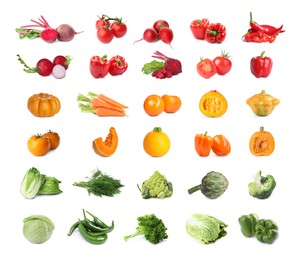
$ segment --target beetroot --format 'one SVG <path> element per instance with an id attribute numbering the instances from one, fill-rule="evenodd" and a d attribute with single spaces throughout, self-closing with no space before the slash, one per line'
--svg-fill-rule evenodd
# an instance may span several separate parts
<path id="1" fill-rule="evenodd" d="M 158 51 L 156 51 L 152 57 L 160 59 L 164 61 L 165 62 L 164 67 L 166 70 L 172 73 L 172 75 L 176 75 L 182 72 L 182 65 L 180 61 L 176 59 L 170 58 L 166 56 Z"/>
<path id="2" fill-rule="evenodd" d="M 59 41 L 66 42 L 71 41 L 74 37 L 75 35 L 80 33 L 81 32 L 76 32 L 73 28 L 73 27 L 67 24 L 61 24 L 61 25 L 57 27 L 58 37 L 57 37 Z"/>

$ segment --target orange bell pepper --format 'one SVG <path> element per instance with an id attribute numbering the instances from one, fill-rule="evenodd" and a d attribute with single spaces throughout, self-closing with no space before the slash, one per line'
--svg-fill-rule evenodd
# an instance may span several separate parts
<path id="1" fill-rule="evenodd" d="M 207 135 L 207 132 L 204 133 L 206 134 L 197 134 L 195 137 L 195 149 L 199 156 L 204 156 L 202 157 L 208 156 L 211 150 L 213 142 L 213 138 L 212 137 Z"/>

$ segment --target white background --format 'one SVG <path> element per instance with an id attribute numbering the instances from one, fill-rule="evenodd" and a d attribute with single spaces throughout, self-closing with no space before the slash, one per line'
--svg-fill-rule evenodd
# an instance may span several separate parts
<path id="1" fill-rule="evenodd" d="M 292 249 L 295 230 L 294 195 L 295 176 L 293 163 L 294 143 L 294 77 L 293 72 L 294 48 L 294 16 L 289 1 L 207 1 L 134 1 L 79 1 L 10 1 L 0 10 L 2 25 L 1 42 L 1 137 L 1 216 L 1 257 L 31 259 L 74 258 L 114 258 L 144 259 L 180 257 L 201 257 L 225 259 L 232 255 L 243 259 L 277 258 L 294 254 Z M 63 23 L 71 24 L 77 31 L 85 31 L 67 43 L 57 42 L 49 44 L 40 40 L 19 40 L 14 28 L 30 23 L 30 19 L 37 19 L 40 15 L 44 16 L 53 28 Z M 185 229 L 186 218 L 194 213 L 202 213 L 215 216 L 227 224 L 227 236 L 210 245 L 201 244 L 187 235 Z M 71 237 L 66 236 L 69 228 L 77 219 L 82 217 L 82 207 L 102 218 L 107 223 L 114 219 L 115 227 L 105 244 L 96 246 L 83 241 L 77 230 Z M 99 118 L 94 115 L 81 113 L 76 100 L 78 93 L 85 94 L 90 91 L 104 94 L 128 106 L 128 118 Z M 44 174 L 61 179 L 61 195 L 37 197 L 32 200 L 23 199 L 19 191 L 21 180 L 29 167 L 36 167 Z M 260 218 L 271 218 L 278 224 L 280 236 L 273 245 L 262 244 L 254 238 L 246 238 L 241 234 L 238 219 L 242 214 L 257 213 Z M 84 180 L 96 167 L 120 180 L 125 186 L 120 194 L 112 198 L 89 196 L 86 190 L 72 186 L 73 182 Z M 163 220 L 168 228 L 169 239 L 159 245 L 151 245 L 142 238 L 136 238 L 125 243 L 123 236 L 134 232 L 137 225 L 136 217 L 153 212 Z M 17 53 L 32 67 L 42 58 L 52 59 L 57 55 L 69 55 L 74 58 L 64 79 L 60 80 L 54 78 L 24 73 L 16 57 Z M 31 244 L 22 236 L 22 219 L 33 214 L 47 215 L 57 225 L 50 240 L 42 245 Z M 184 72 L 170 79 L 159 80 L 141 72 L 142 65 L 152 60 L 151 56 L 157 50 L 182 62 Z M 93 79 L 88 68 L 90 56 L 106 54 L 109 58 L 118 54 L 124 56 L 129 65 L 127 72 L 121 76 L 113 77 L 109 75 L 102 79 Z M 211 135 L 224 134 L 232 144 L 232 153 L 226 157 L 218 157 L 213 154 L 206 158 L 199 157 L 194 150 L 194 135 L 207 131 Z M 204 175 L 213 170 L 223 173 L 229 179 L 229 187 L 223 196 L 215 200 L 210 200 L 197 192 L 189 197 L 187 189 L 199 183 Z M 143 200 L 137 186 L 149 177 L 157 169 L 173 183 L 174 193 L 172 197 L 164 200 Z M 222 44 L 212 44 L 194 39 L 189 28 L 191 21 L 206 17 L 212 22 L 220 22 L 227 27 L 227 38 Z M 122 17 L 128 27 L 128 33 L 121 39 L 115 39 L 108 45 L 100 43 L 96 37 L 95 21 L 100 14 Z M 249 28 L 249 11 L 258 23 L 278 26 L 284 24 L 285 33 L 279 35 L 274 43 L 253 44 L 242 42 L 241 37 Z M 226 49 L 232 57 L 233 67 L 229 74 L 222 76 L 216 75 L 207 81 L 197 74 L 195 68 L 200 57 L 214 58 Z M 151 94 L 167 94 L 178 95 L 182 101 L 182 108 L 175 114 L 162 114 L 157 117 L 149 117 L 143 110 L 144 99 Z M 46 92 L 57 96 L 61 102 L 61 111 L 52 118 L 36 118 L 27 109 L 27 100 L 32 94 Z M 57 131 L 62 139 L 58 149 L 42 157 L 34 157 L 27 149 L 26 142 L 31 135 L 49 130 Z M 168 154 L 161 158 L 151 158 L 144 151 L 142 145 L 144 136 L 156 126 L 160 126 L 171 138 L 171 148 Z M 227 112 L 220 118 L 207 118 L 199 111 L 198 104 L 202 95 L 211 90 L 217 90 L 225 96 L 229 105 Z M 278 185 L 268 200 L 258 200 L 248 195 L 247 185 L 258 170 L 275 176 Z M 133 45 L 134 41 L 140 39 L 145 29 L 152 26 L 157 19 L 167 19 L 174 33 L 173 49 L 160 41 L 152 44 L 142 41 Z M 268 157 L 253 157 L 248 148 L 249 138 L 261 126 L 273 134 L 276 143 L 274 153 Z M 263 90 L 282 101 L 272 114 L 264 118 L 256 117 L 246 103 L 246 99 Z M 119 137 L 119 145 L 115 154 L 108 158 L 99 157 L 92 149 L 92 141 L 99 136 L 106 137 L 111 126 L 116 127 Z M 275 62 L 269 78 L 256 79 L 250 72 L 249 64 L 252 57 L 259 55 L 263 50 Z"/>

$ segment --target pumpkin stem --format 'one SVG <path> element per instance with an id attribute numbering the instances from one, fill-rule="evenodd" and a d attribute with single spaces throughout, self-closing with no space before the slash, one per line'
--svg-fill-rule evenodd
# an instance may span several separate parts
<path id="1" fill-rule="evenodd" d="M 264 132 L 264 127 L 262 125 L 260 128 L 260 132 Z"/>

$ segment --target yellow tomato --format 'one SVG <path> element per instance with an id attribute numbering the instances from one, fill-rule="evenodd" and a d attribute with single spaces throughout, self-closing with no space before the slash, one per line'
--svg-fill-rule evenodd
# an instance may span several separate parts
<path id="1" fill-rule="evenodd" d="M 167 154 L 170 148 L 170 140 L 168 136 L 164 133 L 160 127 L 155 127 L 152 131 L 147 134 L 146 135 L 143 142 L 143 145 L 145 152 L 151 156 L 155 157 L 159 157 L 164 155 Z"/>

